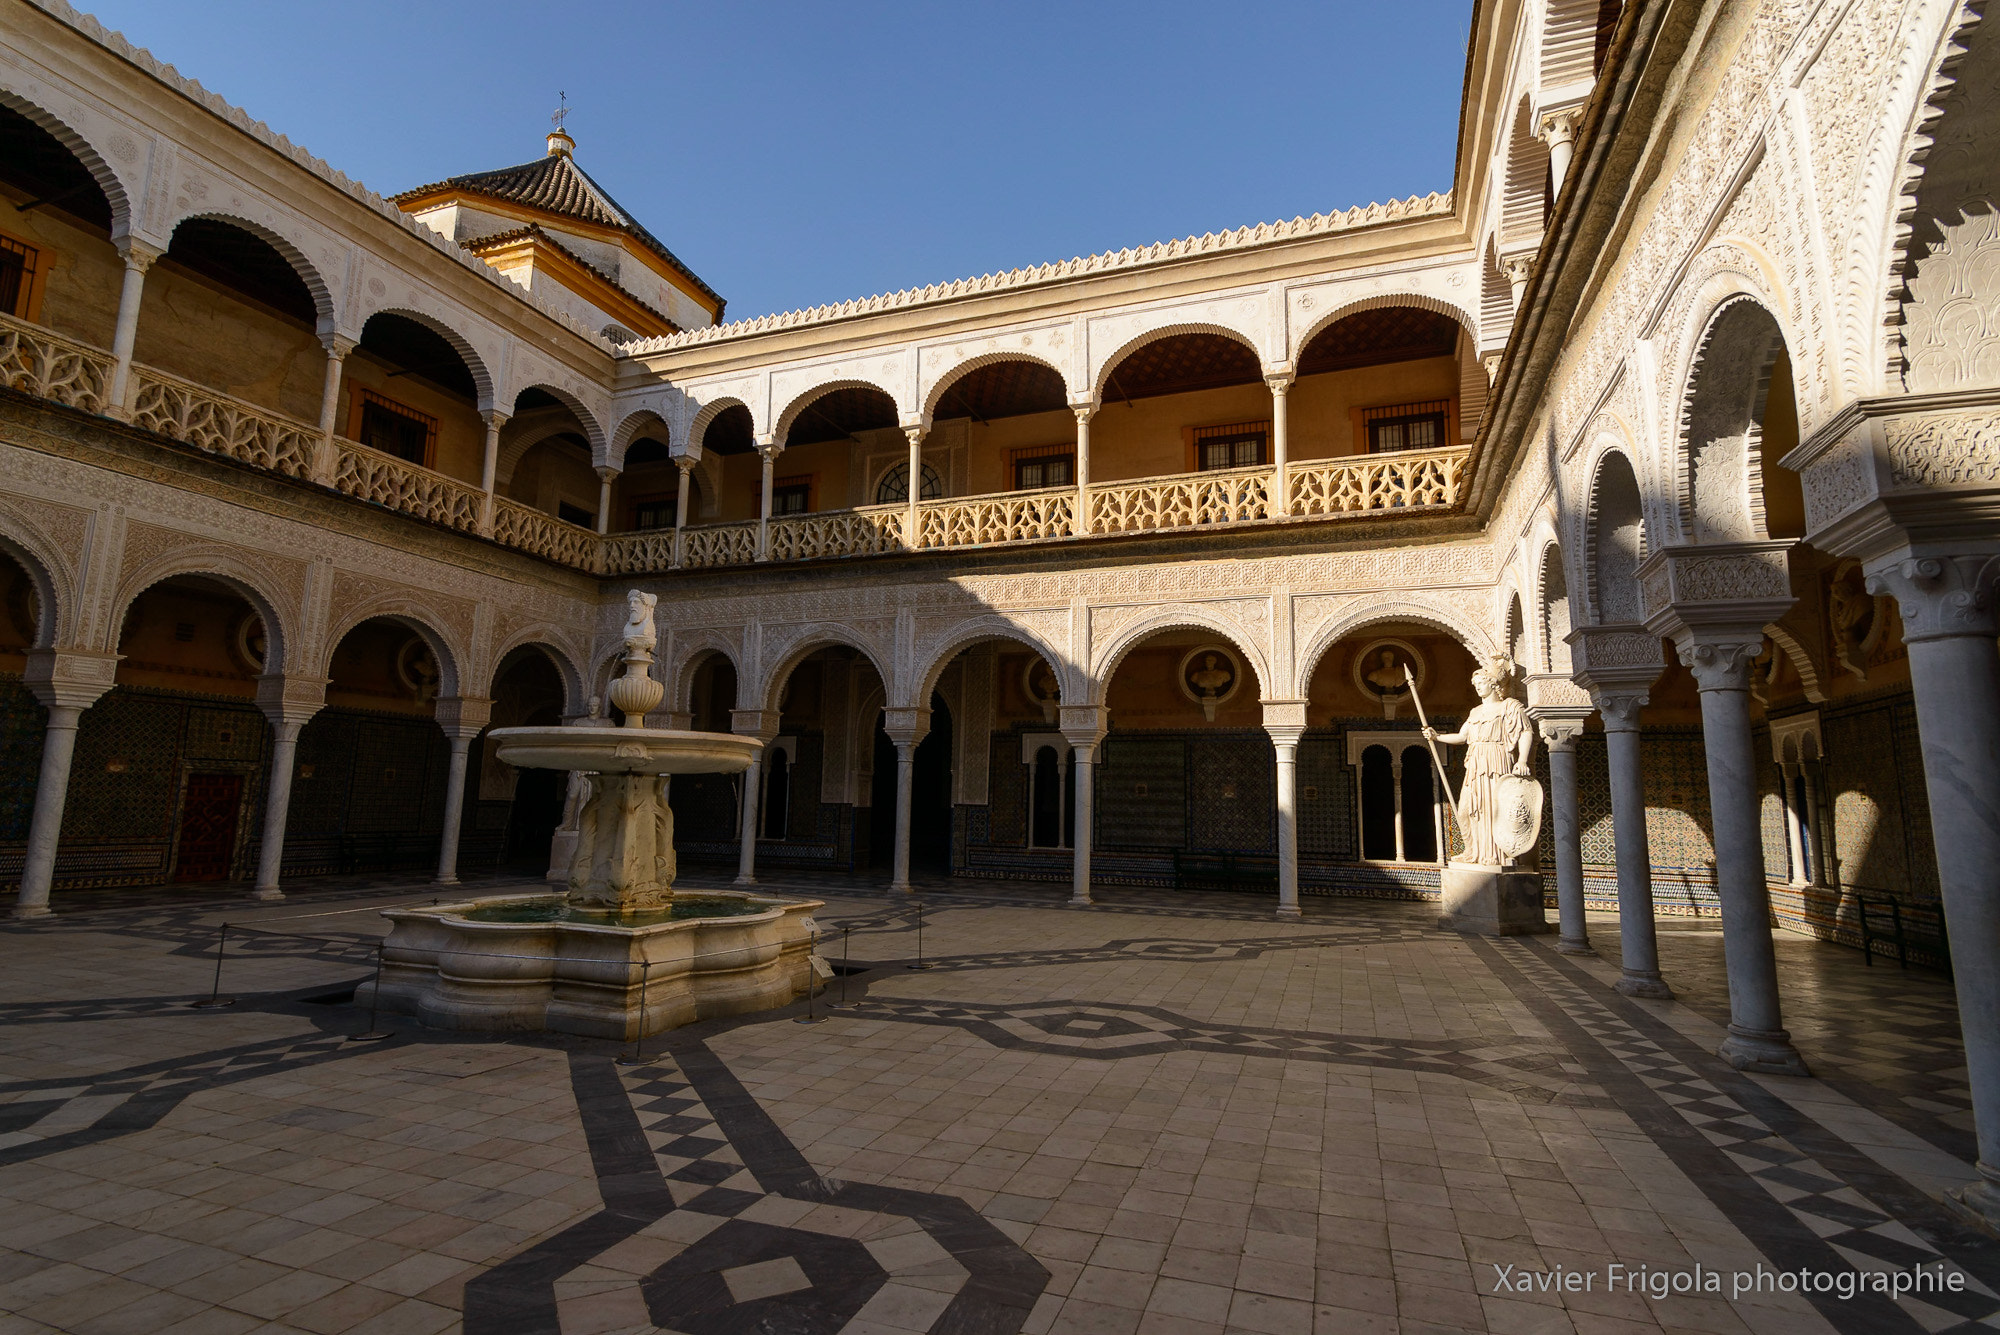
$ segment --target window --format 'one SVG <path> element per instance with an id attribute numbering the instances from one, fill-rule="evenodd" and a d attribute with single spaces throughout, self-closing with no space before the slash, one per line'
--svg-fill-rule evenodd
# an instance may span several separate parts
<path id="1" fill-rule="evenodd" d="M 1073 453 L 1032 458 L 1016 459 L 1014 488 L 1022 490 L 1075 485 L 1075 463 Z"/>
<path id="2" fill-rule="evenodd" d="M 1449 400 L 1369 409 L 1363 411 L 1362 418 L 1366 428 L 1368 452 L 1390 452 L 1402 450 L 1439 448 L 1448 443 L 1446 428 L 1450 407 Z"/>
<path id="3" fill-rule="evenodd" d="M 636 502 L 634 509 L 633 529 L 638 530 L 672 528 L 676 518 L 676 497 L 670 496 L 665 498 L 649 498 Z"/>
<path id="4" fill-rule="evenodd" d="M 1191 432 L 1195 469 L 1203 471 L 1259 466 L 1266 464 L 1270 423 L 1266 421 L 1229 424 L 1193 428 Z"/>
<path id="5" fill-rule="evenodd" d="M 1028 764 L 1028 847 L 1059 849 L 1073 847 L 1075 839 L 1075 756 L 1073 750 L 1059 734 L 1028 734 L 1023 737 L 1023 760 Z"/>
<path id="6" fill-rule="evenodd" d="M 811 483 L 788 483 L 774 486 L 772 515 L 788 515 L 805 513 L 810 509 Z"/>
<path id="7" fill-rule="evenodd" d="M 1358 769 L 1360 856 L 1364 861 L 1439 862 L 1443 805 L 1428 748 L 1412 742 L 1410 733 L 1353 733 L 1348 734 L 1349 763 Z"/>
<path id="8" fill-rule="evenodd" d="M 360 420 L 356 438 L 363 445 L 422 466 L 429 466 L 437 430 L 438 420 L 363 389 L 359 391 Z"/>
<path id="9" fill-rule="evenodd" d="M 908 463 L 904 462 L 893 466 L 884 473 L 876 491 L 875 504 L 906 502 L 908 498 Z M 941 479 L 933 467 L 927 463 L 922 466 L 919 500 L 939 500 L 943 495 Z"/>
<path id="10" fill-rule="evenodd" d="M 588 528 L 595 528 L 595 515 L 592 511 L 568 502 L 558 501 L 557 516 L 562 521 Z"/>
<path id="11" fill-rule="evenodd" d="M 35 248 L 0 235 L 0 312 L 24 319 L 33 318 L 33 300 L 39 253 Z"/>

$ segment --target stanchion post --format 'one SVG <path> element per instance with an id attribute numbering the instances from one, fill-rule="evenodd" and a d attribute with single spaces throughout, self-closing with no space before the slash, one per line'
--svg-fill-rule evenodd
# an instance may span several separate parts
<path id="1" fill-rule="evenodd" d="M 817 953 L 817 929 L 811 935 L 808 953 L 807 1002 L 808 1006 L 807 1014 L 802 1017 L 795 1017 L 794 1023 L 813 1024 L 824 1022 L 826 1017 L 816 1015 L 814 998 L 817 990 L 818 968 L 823 964 Z"/>
<path id="2" fill-rule="evenodd" d="M 924 960 L 923 931 L 925 904 L 920 899 L 916 905 L 916 913 L 917 961 L 905 967 L 914 970 L 927 970 L 934 966 Z"/>
<path id="3" fill-rule="evenodd" d="M 622 1066 L 639 1066 L 644 1064 L 643 1047 L 647 1014 L 647 1001 L 650 960 L 641 958 L 641 986 L 637 1009 L 637 1028 L 633 1053 L 629 1056 L 619 1056 L 615 1063 Z"/>
<path id="4" fill-rule="evenodd" d="M 222 998 L 219 994 L 219 988 L 228 924 L 225 920 L 219 927 L 216 947 L 215 966 L 210 997 L 191 1004 L 193 1008 L 218 1008 L 234 1005 L 235 998 Z"/>
<path id="5" fill-rule="evenodd" d="M 368 1030 L 350 1037 L 348 1041 L 370 1042 L 383 1040 L 392 1037 L 390 1032 L 378 1029 L 379 1000 L 384 956 L 383 943 L 377 942 L 375 951 L 376 958 L 373 985 L 371 989 L 371 999 Z"/>

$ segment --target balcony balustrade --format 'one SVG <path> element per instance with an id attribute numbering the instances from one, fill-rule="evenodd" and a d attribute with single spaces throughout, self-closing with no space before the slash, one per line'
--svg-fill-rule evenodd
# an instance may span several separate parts
<path id="1" fill-rule="evenodd" d="M 775 518 L 765 527 L 751 520 L 606 536 L 341 437 L 327 442 L 316 427 L 135 363 L 128 417 L 135 426 L 248 465 L 327 486 L 358 499 L 595 574 L 640 575 L 676 569 L 866 556 L 910 550 L 907 505 L 895 504 Z M 1383 512 L 1441 511 L 1457 505 L 1469 450 L 1464 447 L 1307 460 L 1288 466 L 1288 512 L 1278 514 L 1275 470 L 1264 466 L 1095 483 L 1082 489 L 1086 522 L 1078 524 L 1079 488 L 1067 487 L 931 500 L 918 505 L 915 549 L 942 550 L 1062 541 L 1080 537 L 1178 531 L 1272 520 Z M 0 385 L 86 412 L 105 413 L 114 363 L 109 353 L 15 318 L 0 316 Z"/>

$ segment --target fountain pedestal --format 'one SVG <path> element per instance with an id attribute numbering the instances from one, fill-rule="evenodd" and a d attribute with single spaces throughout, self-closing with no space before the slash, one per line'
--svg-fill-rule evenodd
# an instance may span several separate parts
<path id="1" fill-rule="evenodd" d="M 622 726 L 507 728 L 491 733 L 500 759 L 515 766 L 587 772 L 592 793 L 580 813 L 567 899 L 536 893 L 389 912 L 380 983 L 361 988 L 357 1001 L 415 1015 L 434 1027 L 479 1030 L 545 1029 L 626 1040 L 702 1019 L 786 1005 L 811 986 L 812 911 L 823 903 L 732 892 L 676 898 L 672 814 L 667 801 L 667 776 L 679 773 L 738 773 L 747 769 L 762 743 L 739 735 L 645 728 L 645 714 L 659 705 L 664 689 L 646 673 L 651 661 L 650 598 L 634 593 L 624 674 L 608 692 L 625 717 Z"/>

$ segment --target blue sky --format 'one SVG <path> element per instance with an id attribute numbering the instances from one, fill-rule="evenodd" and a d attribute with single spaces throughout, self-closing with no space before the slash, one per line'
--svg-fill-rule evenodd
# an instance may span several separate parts
<path id="1" fill-rule="evenodd" d="M 444 3 L 370 0 L 327 6 L 257 0 L 78 0 L 111 27 L 381 193 L 539 157 L 559 90 L 568 93 L 579 164 L 727 298 L 734 319 L 1450 186 L 1470 0 L 1291 3 L 821 3 Z"/>

